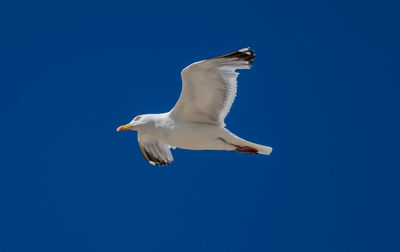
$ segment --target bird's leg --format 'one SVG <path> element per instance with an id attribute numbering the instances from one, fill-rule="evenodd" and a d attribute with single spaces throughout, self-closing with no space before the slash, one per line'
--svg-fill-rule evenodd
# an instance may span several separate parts
<path id="1" fill-rule="evenodd" d="M 225 139 L 221 138 L 217 138 L 227 144 L 229 144 L 233 146 L 234 146 L 236 151 L 239 152 L 250 154 L 258 154 L 258 150 L 252 147 L 248 146 L 242 146 L 233 144 L 228 142 Z"/>
<path id="2" fill-rule="evenodd" d="M 237 152 L 241 152 L 251 154 L 257 154 L 258 152 L 258 150 L 252 147 L 248 146 L 239 146 L 235 145 L 236 149 Z"/>

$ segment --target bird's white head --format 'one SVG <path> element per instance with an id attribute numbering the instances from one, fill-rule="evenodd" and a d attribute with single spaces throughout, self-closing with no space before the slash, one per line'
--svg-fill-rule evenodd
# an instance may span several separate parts
<path id="1" fill-rule="evenodd" d="M 130 130 L 137 131 L 152 122 L 151 118 L 147 115 L 138 115 L 129 123 L 125 125 L 123 125 L 117 128 L 117 131 L 123 131 Z"/>

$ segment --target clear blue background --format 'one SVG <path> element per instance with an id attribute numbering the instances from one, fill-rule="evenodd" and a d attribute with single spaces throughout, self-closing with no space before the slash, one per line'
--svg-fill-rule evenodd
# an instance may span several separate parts
<path id="1" fill-rule="evenodd" d="M 115 3 L 111 5 L 100 3 L 23 2 L 13 1 L 0 7 L 1 37 L 1 168 L 0 251 L 308 251 L 399 251 L 399 116 L 399 5 L 386 1 L 208 1 Z M 130 121 L 136 114 L 166 112 L 175 104 L 180 92 L 180 70 L 192 62 L 230 52 L 250 45 L 257 53 L 252 71 L 242 71 L 239 77 L 238 96 L 226 121 L 229 129 L 244 138 L 275 147 L 271 156 L 255 156 L 232 152 L 174 150 L 175 162 L 168 167 L 159 168 L 149 165 L 141 155 L 134 132 L 116 132 L 116 127 Z"/>

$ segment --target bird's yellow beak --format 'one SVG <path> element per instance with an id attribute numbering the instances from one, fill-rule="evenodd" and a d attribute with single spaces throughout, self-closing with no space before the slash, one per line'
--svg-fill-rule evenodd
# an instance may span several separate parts
<path id="1" fill-rule="evenodd" d="M 123 125 L 117 128 L 117 131 L 123 131 L 127 130 L 132 126 L 129 124 L 125 124 L 127 125 Z"/>

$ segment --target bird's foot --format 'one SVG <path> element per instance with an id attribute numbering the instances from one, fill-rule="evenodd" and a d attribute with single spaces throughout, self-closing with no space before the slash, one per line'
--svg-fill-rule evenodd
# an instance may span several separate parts
<path id="1" fill-rule="evenodd" d="M 236 150 L 237 152 L 241 152 L 251 154 L 257 154 L 258 152 L 258 150 L 252 147 L 248 146 L 236 146 Z"/>

